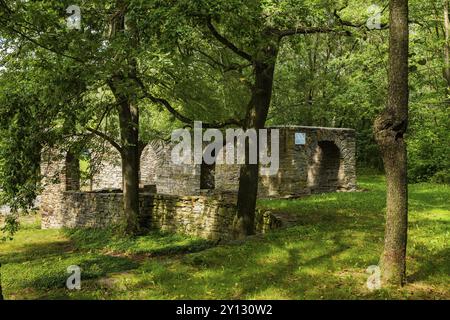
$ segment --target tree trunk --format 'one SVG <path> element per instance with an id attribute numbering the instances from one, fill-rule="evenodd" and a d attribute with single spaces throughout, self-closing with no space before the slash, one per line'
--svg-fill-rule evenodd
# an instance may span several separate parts
<path id="1" fill-rule="evenodd" d="M 4 300 L 3 294 L 2 291 L 1 276 L 1 263 L 0 266 L 0 301 Z"/>
<path id="2" fill-rule="evenodd" d="M 128 59 L 129 70 L 118 70 L 116 74 L 112 76 L 108 83 L 118 105 L 118 110 L 120 127 L 121 145 L 122 174 L 123 182 L 123 203 L 124 215 L 120 225 L 122 234 L 129 235 L 136 235 L 140 233 L 139 208 L 139 176 L 141 147 L 139 141 L 139 111 L 136 100 L 136 94 L 129 86 L 129 80 L 135 77 L 137 65 L 135 58 L 131 56 L 116 55 L 121 59 Z M 111 18 L 110 27 L 110 38 L 114 38 L 119 35 L 125 32 L 127 28 L 125 16 L 129 2 L 125 0 L 116 0 L 115 12 Z M 131 44 L 134 49 L 137 45 L 137 41 L 134 28 L 128 33 L 132 34 Z M 129 18 L 128 22 L 130 25 L 131 21 Z"/>
<path id="3" fill-rule="evenodd" d="M 406 279 L 406 256 L 408 212 L 407 171 L 407 153 L 404 135 L 407 129 L 408 121 L 408 103 L 409 99 L 408 78 L 408 53 L 409 47 L 408 0 L 390 0 L 390 41 L 389 64 L 389 84 L 387 109 L 375 120 L 374 128 L 375 136 L 381 152 L 386 173 L 387 189 L 385 240 L 384 249 L 381 259 L 382 282 L 386 284 L 403 285 Z"/>
<path id="4" fill-rule="evenodd" d="M 263 62 L 255 62 L 254 70 L 255 74 L 255 84 L 253 91 L 246 118 L 245 129 L 260 129 L 264 128 L 271 102 L 275 67 L 278 50 L 278 46 L 270 46 L 265 51 L 265 58 Z M 249 164 L 249 144 L 247 144 L 246 151 L 246 163 L 241 168 L 240 172 L 237 211 L 233 227 L 234 231 L 234 237 L 238 239 L 254 234 L 255 230 L 255 213 L 258 189 L 259 173 L 259 164 Z"/>
<path id="5" fill-rule="evenodd" d="M 450 26 L 449 15 L 448 0 L 444 0 L 444 20 L 445 42 L 444 48 L 445 56 L 445 63 L 444 76 L 446 80 L 447 84 L 447 95 L 450 93 L 450 43 L 449 45 L 450 37 Z M 447 96 L 446 100 L 448 101 L 449 97 Z"/>
<path id="6" fill-rule="evenodd" d="M 234 222 L 233 231 L 234 229 L 234 238 L 239 239 L 245 238 L 246 236 L 254 234 L 255 230 L 254 223 L 255 225 L 255 213 L 258 189 L 259 173 L 259 166 L 254 164 L 243 164 L 240 170 L 239 187 L 238 195 L 237 212 Z"/>
<path id="7" fill-rule="evenodd" d="M 118 91 L 123 80 L 121 76 L 114 76 L 109 82 L 110 89 L 113 93 L 118 104 L 118 110 L 121 141 L 121 148 L 120 148 L 122 167 L 123 191 L 123 204 L 124 214 L 120 222 L 120 232 L 124 235 L 136 235 L 140 233 L 139 212 L 139 178 L 140 162 L 141 146 L 139 142 L 139 108 L 132 102 L 133 98 Z"/>
<path id="8" fill-rule="evenodd" d="M 122 150 L 121 154 L 122 162 L 123 192 L 124 220 L 122 224 L 124 233 L 128 235 L 134 235 L 138 234 L 140 230 L 139 221 L 139 171 L 140 167 L 139 124 L 139 117 L 138 108 L 131 104 L 123 103 L 120 108 L 119 116 L 120 120 L 120 126 L 122 145 Z"/>

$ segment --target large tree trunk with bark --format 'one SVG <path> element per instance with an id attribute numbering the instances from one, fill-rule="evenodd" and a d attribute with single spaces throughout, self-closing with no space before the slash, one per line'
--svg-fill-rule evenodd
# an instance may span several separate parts
<path id="1" fill-rule="evenodd" d="M 119 59 L 126 59 L 129 67 L 127 70 L 118 70 L 116 74 L 112 76 L 108 83 L 116 101 L 119 118 L 121 142 L 121 146 L 120 150 L 122 163 L 123 193 L 123 206 L 124 214 L 120 224 L 121 232 L 126 235 L 136 235 L 140 233 L 139 212 L 139 181 L 140 159 L 139 126 L 139 111 L 134 90 L 129 86 L 130 80 L 136 78 L 136 62 L 134 57 L 128 56 L 118 55 Z M 127 25 L 125 17 L 129 1 L 123 0 L 116 0 L 116 10 L 111 18 L 110 27 L 110 38 L 114 38 L 126 32 L 127 27 L 133 21 L 129 19 Z M 138 41 L 134 29 L 128 31 L 132 35 L 131 41 L 132 47 L 137 47 Z"/>
<path id="2" fill-rule="evenodd" d="M 376 119 L 374 127 L 375 136 L 381 152 L 385 168 L 387 185 L 387 199 L 385 237 L 384 249 L 381 259 L 382 282 L 386 284 L 403 285 L 406 279 L 406 256 L 408 212 L 407 167 L 407 150 L 404 136 L 408 126 L 408 104 L 409 100 L 408 77 L 408 53 L 409 47 L 408 0 L 390 0 L 390 41 L 389 64 L 389 83 L 388 102 L 385 111 Z"/>
<path id="3" fill-rule="evenodd" d="M 124 233 L 128 235 L 134 235 L 138 234 L 140 230 L 139 221 L 139 177 L 140 161 L 139 130 L 139 117 L 138 108 L 131 104 L 123 103 L 120 108 L 119 116 L 120 120 L 120 126 L 122 145 L 121 159 L 122 161 L 123 195 L 124 217 L 122 224 Z"/>
<path id="4" fill-rule="evenodd" d="M 123 206 L 124 214 L 120 222 L 120 232 L 125 235 L 136 235 L 140 233 L 139 196 L 139 180 L 140 162 L 141 146 L 139 140 L 139 110 L 136 102 L 132 95 L 119 91 L 124 82 L 124 76 L 113 76 L 109 82 L 109 86 L 115 97 L 118 107 L 117 107 L 119 118 L 121 145 L 119 150 L 121 155 L 123 187 Z"/>
<path id="5" fill-rule="evenodd" d="M 245 129 L 254 129 L 258 130 L 264 128 L 270 106 L 272 95 L 274 77 L 275 65 L 278 52 L 278 43 L 277 45 L 269 46 L 264 50 L 264 60 L 259 62 L 254 62 L 255 83 L 248 109 L 245 124 Z M 251 164 L 249 162 L 249 142 L 246 147 L 246 163 L 241 167 L 240 174 L 238 195 L 237 212 L 234 223 L 233 229 L 235 238 L 240 239 L 255 233 L 255 213 L 258 189 L 259 173 L 259 164 Z M 259 163 L 259 154 L 258 156 L 258 163 Z"/>

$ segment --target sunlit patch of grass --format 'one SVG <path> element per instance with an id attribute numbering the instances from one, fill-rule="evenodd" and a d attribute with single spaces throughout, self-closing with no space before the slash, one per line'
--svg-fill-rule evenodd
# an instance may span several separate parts
<path id="1" fill-rule="evenodd" d="M 124 239 L 115 237 L 107 230 L 75 230 L 71 231 L 39 230 L 37 224 L 32 223 L 20 231 L 14 241 L 0 244 L 0 259 L 3 264 L 3 279 L 6 298 L 85 299 L 449 299 L 448 278 L 450 274 L 450 227 L 450 187 L 431 184 L 410 185 L 410 215 L 408 249 L 408 284 L 403 288 L 386 288 L 371 293 L 366 286 L 368 266 L 377 264 L 383 247 L 385 202 L 384 177 L 372 175 L 359 177 L 359 186 L 364 192 L 325 194 L 294 200 L 260 200 L 259 208 L 277 213 L 290 213 L 298 218 L 297 225 L 274 231 L 264 236 L 252 238 L 244 243 L 215 246 L 204 240 L 178 235 L 155 233 L 142 237 Z M 65 268 L 72 264 L 80 265 L 84 269 L 82 291 L 70 292 L 64 288 Z"/>

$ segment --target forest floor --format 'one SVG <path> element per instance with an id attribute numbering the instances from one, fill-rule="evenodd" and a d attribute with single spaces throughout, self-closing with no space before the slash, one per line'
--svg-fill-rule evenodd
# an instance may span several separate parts
<path id="1" fill-rule="evenodd" d="M 383 244 L 385 195 L 383 176 L 369 175 L 359 177 L 359 185 L 366 192 L 324 194 L 296 200 L 262 200 L 259 206 L 280 214 L 297 215 L 295 225 L 275 231 L 263 236 L 255 236 L 242 243 L 217 245 L 195 238 L 157 233 L 135 239 L 116 239 L 107 231 L 95 231 L 39 230 L 39 216 L 24 217 L 22 229 L 11 242 L 0 243 L 1 274 L 6 299 L 450 299 L 450 187 L 425 183 L 410 185 L 410 214 L 407 267 L 408 283 L 403 289 L 387 288 L 371 292 L 367 288 L 367 268 L 378 263 Z M 82 287 L 80 291 L 66 290 L 67 266 L 76 265 L 81 267 Z"/>

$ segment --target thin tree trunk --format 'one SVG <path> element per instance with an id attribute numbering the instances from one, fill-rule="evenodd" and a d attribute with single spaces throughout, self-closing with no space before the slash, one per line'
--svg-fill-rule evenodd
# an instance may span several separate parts
<path id="1" fill-rule="evenodd" d="M 448 1 L 446 0 L 444 2 L 444 20 L 445 42 L 444 48 L 445 54 L 445 67 L 444 74 L 447 84 L 447 95 L 449 95 L 450 91 L 450 43 L 449 45 L 450 37 L 450 31 L 449 10 Z M 445 98 L 448 100 L 448 97 Z"/>
<path id="2" fill-rule="evenodd" d="M 108 82 L 110 88 L 113 93 L 118 104 L 118 112 L 120 129 L 121 145 L 120 151 L 122 167 L 123 211 L 123 216 L 120 222 L 120 232 L 124 235 L 136 235 L 140 233 L 139 212 L 139 178 L 140 162 L 141 146 L 139 142 L 139 109 L 132 101 L 132 97 L 123 93 L 118 89 L 123 81 L 122 76 L 115 76 Z"/>
<path id="3" fill-rule="evenodd" d="M 122 161 L 123 191 L 124 221 L 123 220 L 124 233 L 128 235 L 135 235 L 139 233 L 139 171 L 140 165 L 139 128 L 139 119 L 138 108 L 129 103 L 125 103 L 121 106 L 119 115 L 120 121 L 120 126 L 122 145 L 122 151 L 121 155 Z"/>
<path id="4" fill-rule="evenodd" d="M 139 111 L 136 100 L 136 94 L 129 89 L 125 83 L 131 78 L 136 77 L 136 60 L 132 57 L 121 57 L 128 59 L 130 70 L 118 70 L 117 74 L 111 77 L 108 83 L 115 97 L 118 107 L 121 141 L 122 179 L 123 177 L 123 203 L 124 215 L 120 225 L 122 233 L 128 235 L 135 235 L 140 232 L 139 213 L 139 180 L 140 158 L 139 129 Z M 124 0 L 116 0 L 116 11 L 111 18 L 110 29 L 110 37 L 113 38 L 125 32 L 127 28 L 125 17 L 128 5 L 128 1 Z M 138 39 L 135 34 L 135 28 L 130 31 L 132 35 L 132 46 L 136 48 Z"/>
<path id="5" fill-rule="evenodd" d="M 278 48 L 270 47 L 266 52 L 267 57 L 264 62 L 255 62 L 255 86 L 253 89 L 252 96 L 246 119 L 246 125 L 245 129 L 260 129 L 264 128 L 271 102 L 276 58 L 278 52 Z M 259 164 L 249 164 L 249 144 L 247 144 L 246 151 L 246 164 L 241 167 L 240 173 L 238 197 L 237 210 L 237 214 L 233 226 L 235 238 L 243 238 L 246 236 L 254 234 L 255 230 L 255 213 L 258 189 L 259 173 Z"/>
<path id="6" fill-rule="evenodd" d="M 4 300 L 2 289 L 1 278 L 1 263 L 0 265 L 0 301 Z"/>
<path id="7" fill-rule="evenodd" d="M 409 100 L 408 79 L 408 53 L 409 47 L 408 0 L 390 0 L 390 41 L 389 64 L 389 80 L 388 101 L 386 109 L 376 120 L 374 126 L 375 137 L 380 148 L 385 168 L 387 185 L 386 220 L 384 249 L 381 259 L 382 282 L 386 284 L 403 285 L 406 280 L 406 256 L 408 212 L 407 167 L 407 153 L 404 135 L 407 129 L 408 121 L 408 104 Z"/>

